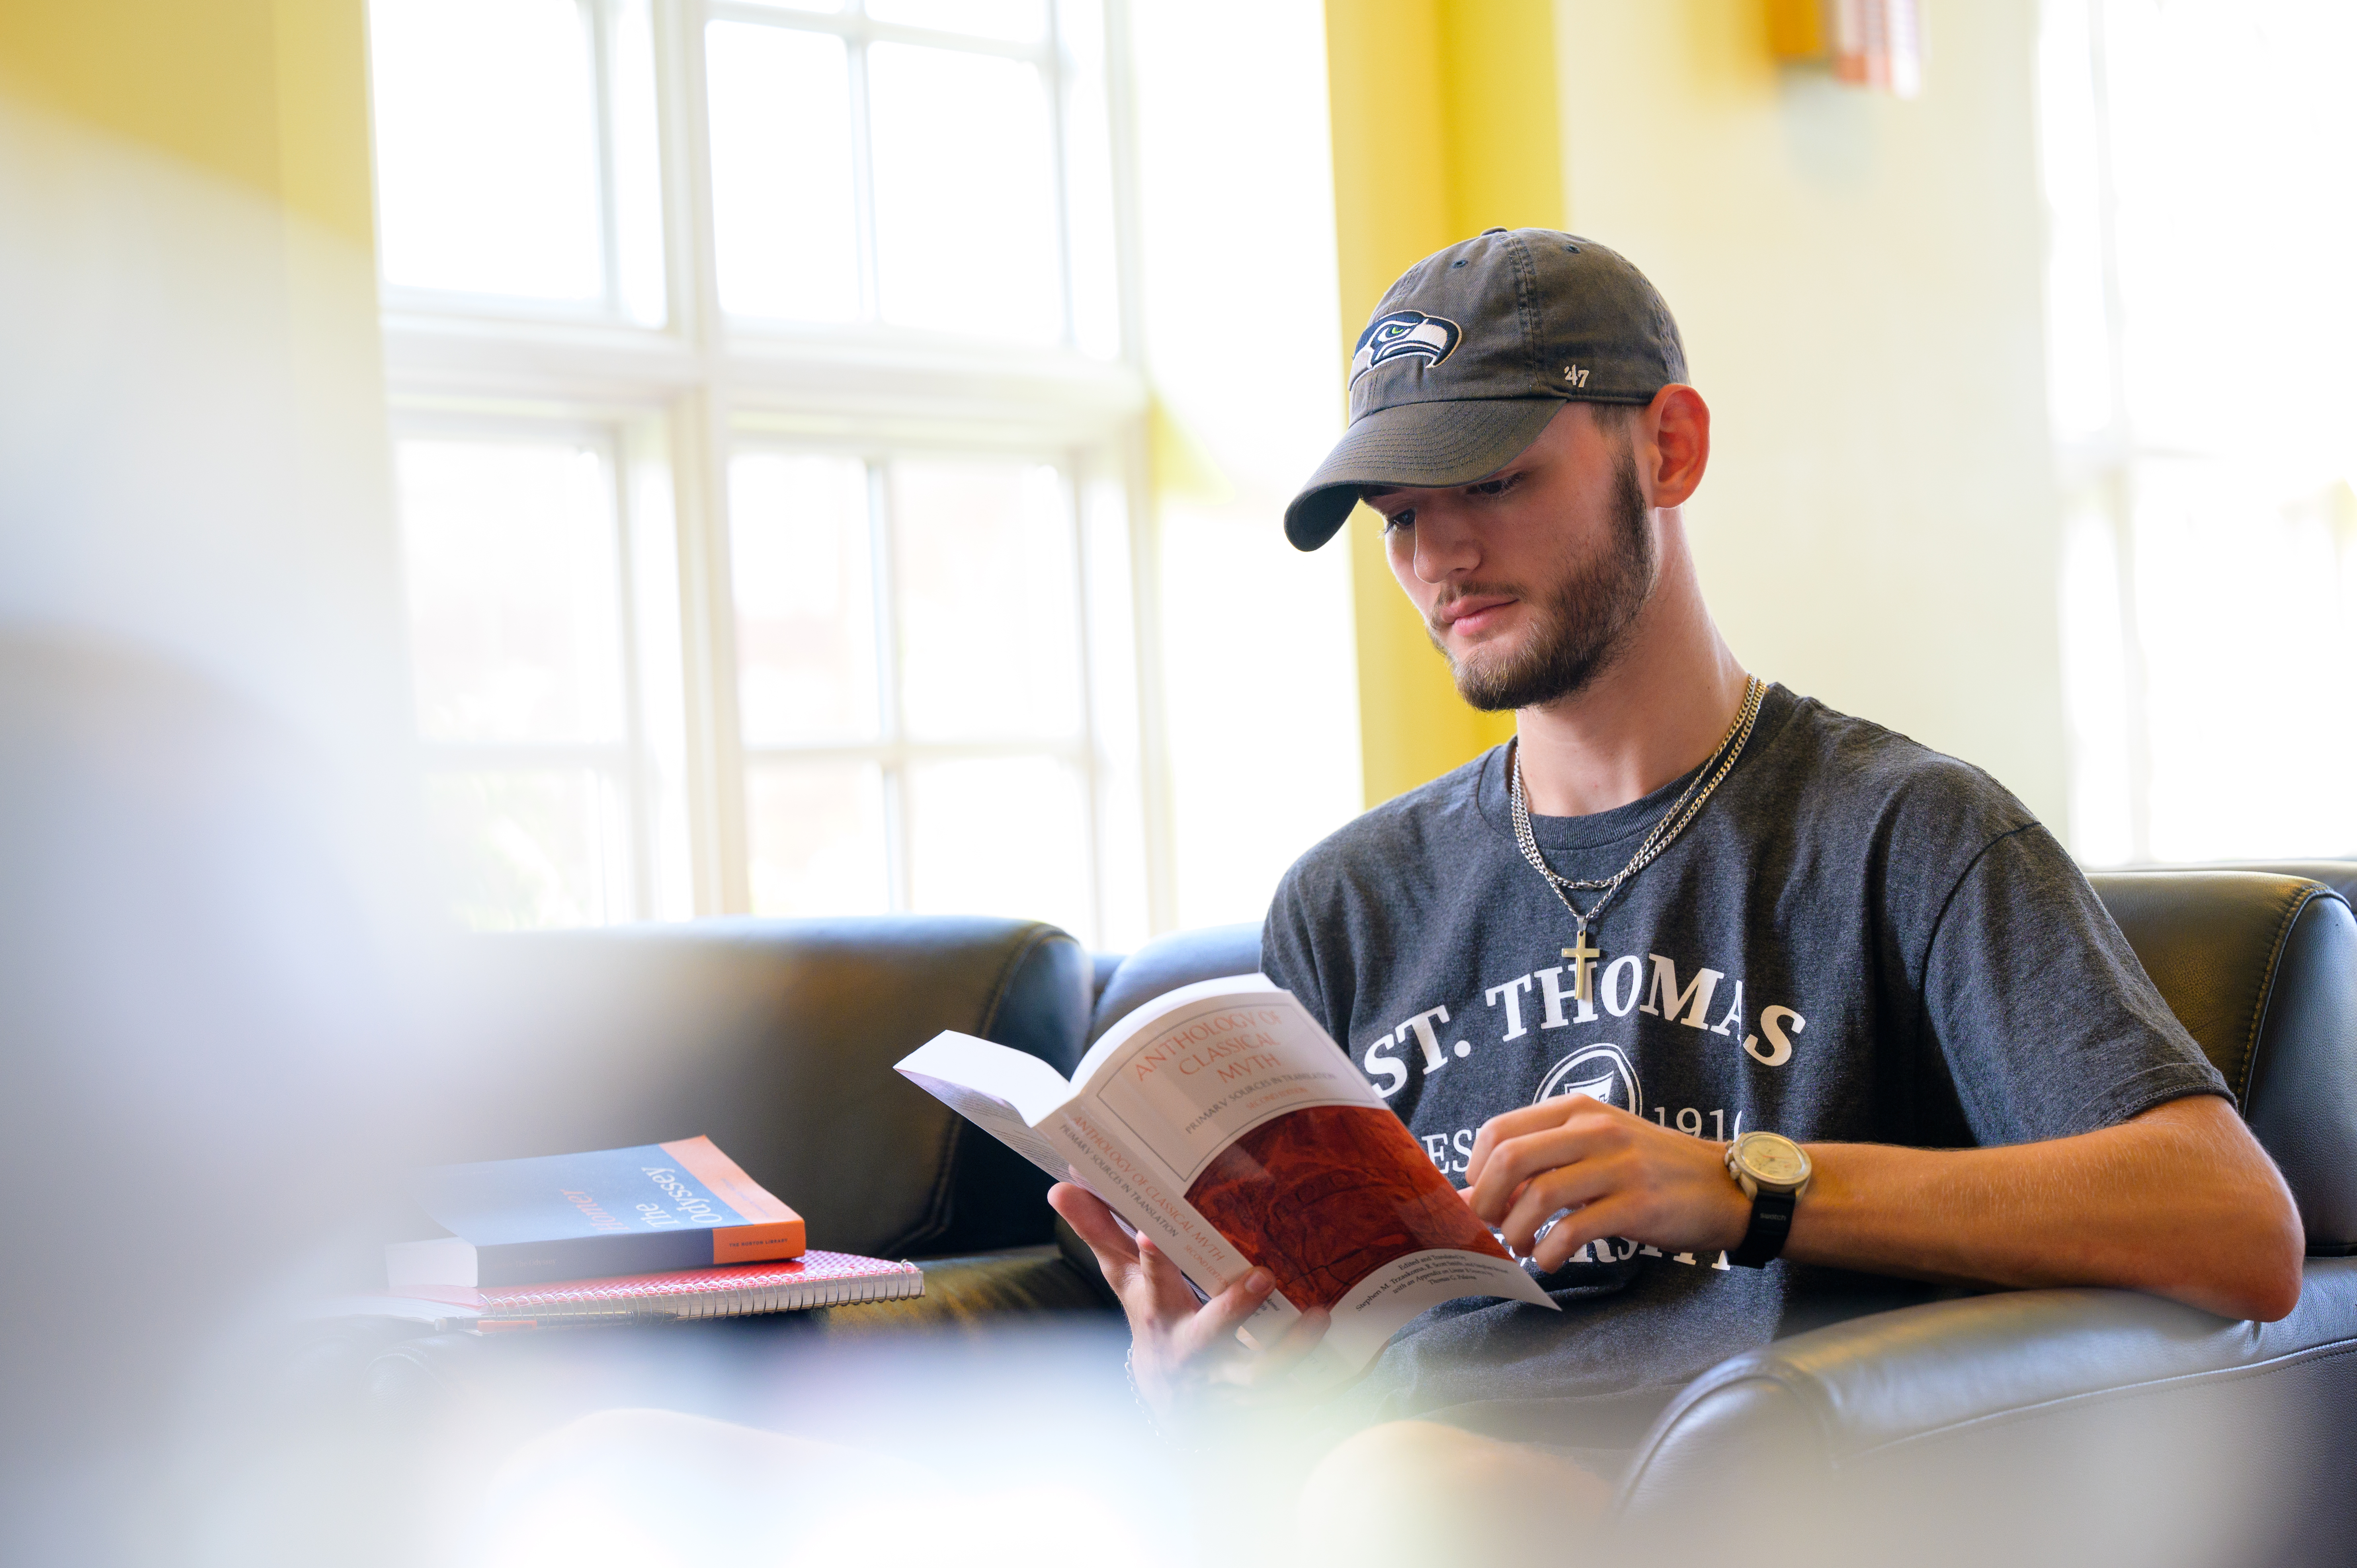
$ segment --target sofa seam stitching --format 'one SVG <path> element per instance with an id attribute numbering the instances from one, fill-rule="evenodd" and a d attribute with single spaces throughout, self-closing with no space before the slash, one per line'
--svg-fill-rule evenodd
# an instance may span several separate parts
<path id="1" fill-rule="evenodd" d="M 1049 940 L 1054 929 L 1044 922 L 1035 921 L 1021 941 L 1008 954 L 994 982 L 993 988 L 979 1021 L 981 1031 L 985 1038 L 994 1026 L 1014 975 L 1034 950 Z"/>
<path id="2" fill-rule="evenodd" d="M 2142 1397 L 2186 1385 L 2267 1375 L 2307 1362 L 2357 1353 L 2357 1338 L 2348 1338 L 2286 1353 L 2265 1360 L 2169 1375 L 2104 1389 L 2085 1390 L 2000 1411 L 1985 1412 L 1886 1440 L 1835 1460 L 1838 1467 L 1918 1443 L 1982 1426 L 1998 1426 L 2075 1405 Z"/>
<path id="3" fill-rule="evenodd" d="M 936 1175 L 926 1200 L 920 1223 L 903 1237 L 898 1249 L 912 1252 L 948 1230 L 956 1158 L 965 1124 L 963 1118 L 952 1113 L 945 1124 Z"/>
<path id="4" fill-rule="evenodd" d="M 963 1117 L 950 1117 L 939 1168 L 926 1205 L 923 1221 L 906 1244 L 911 1248 L 948 1233 L 953 1222 L 954 1176 L 957 1158 L 965 1126 Z M 1036 920 L 1002 962 L 977 1022 L 980 1033 L 986 1038 L 995 1025 L 1014 976 L 1031 953 L 1051 937 L 1054 929 Z"/>
<path id="5" fill-rule="evenodd" d="M 2262 977 L 2248 1028 L 2236 1092 L 2244 1117 L 2249 1115 L 2249 1089 L 2255 1078 L 2258 1046 L 2278 976 L 2282 958 L 2294 925 L 2319 891 L 2312 887 L 2304 890 L 2288 907 L 2278 926 Z"/>
<path id="6" fill-rule="evenodd" d="M 1763 1383 L 1789 1393 L 1807 1413 L 1821 1447 L 1836 1468 L 1842 1462 L 1835 1450 L 1829 1402 L 1819 1380 L 1770 1367 L 1749 1370 L 1701 1391 L 1692 1402 L 1678 1412 L 1679 1417 L 1706 1398 L 1747 1383 Z M 1634 1468 L 1617 1485 L 1613 1515 L 1620 1517 L 1643 1475 L 1650 1470 L 1661 1445 L 1658 1441 L 1649 1443 Z"/>

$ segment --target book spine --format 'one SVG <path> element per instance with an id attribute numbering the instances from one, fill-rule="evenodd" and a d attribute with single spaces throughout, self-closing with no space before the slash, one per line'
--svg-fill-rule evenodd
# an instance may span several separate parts
<path id="1" fill-rule="evenodd" d="M 710 1229 L 694 1229 L 482 1246 L 477 1249 L 477 1285 L 490 1287 L 562 1282 L 712 1266 L 714 1247 Z"/>

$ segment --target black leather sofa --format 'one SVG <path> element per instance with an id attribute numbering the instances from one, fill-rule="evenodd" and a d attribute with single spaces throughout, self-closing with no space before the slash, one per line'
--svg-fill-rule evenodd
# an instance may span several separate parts
<path id="1" fill-rule="evenodd" d="M 1910 1561 L 2319 1562 L 2338 1560 L 2346 1499 L 2357 1487 L 2357 929 L 2343 885 L 2357 865 L 2317 862 L 2299 871 L 2140 869 L 2093 879 L 2169 1003 L 2224 1074 L 2299 1200 L 2311 1253 L 2299 1307 L 2280 1324 L 2232 1323 L 2133 1293 L 2083 1289 L 1996 1293 L 1883 1313 L 1799 1334 L 1722 1364 L 1692 1385 L 1646 1435 L 1618 1501 L 1627 1541 L 1684 1561 L 1715 1539 L 1776 1560 L 1876 1561 L 1900 1530 Z M 1017 1322 L 1103 1337 L 1116 1377 L 1119 1335 L 1104 1287 L 1040 1200 L 1046 1179 L 889 1070 L 899 1056 L 943 1027 L 998 1039 L 1068 1070 L 1103 1027 L 1172 985 L 1257 967 L 1257 931 L 1248 925 L 1178 933 L 1119 959 L 1092 957 L 1055 929 L 1008 920 L 882 918 L 800 922 L 730 920 L 487 940 L 463 1010 L 486 1088 L 465 1122 L 443 1124 L 423 1157 L 516 1155 L 705 1133 L 805 1213 L 814 1244 L 926 1262 L 924 1301 L 799 1315 L 732 1342 L 732 1354 L 765 1355 L 785 1341 L 929 1329 L 974 1336 Z M 617 1337 L 588 1330 L 520 1342 L 393 1334 L 365 1369 L 371 1399 L 395 1410 L 483 1397 L 526 1362 L 613 1360 Z M 631 1401 L 662 1400 L 660 1376 L 632 1385 Z"/>

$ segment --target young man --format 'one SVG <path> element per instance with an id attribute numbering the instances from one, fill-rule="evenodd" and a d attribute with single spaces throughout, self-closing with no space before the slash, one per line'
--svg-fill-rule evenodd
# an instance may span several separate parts
<path id="1" fill-rule="evenodd" d="M 1973 768 L 1747 674 L 1705 607 L 1679 509 L 1705 477 L 1710 424 L 1666 306 L 1638 271 L 1605 247 L 1564 233 L 1491 231 L 1418 263 L 1383 297 L 1351 365 L 1351 428 L 1286 515 L 1296 545 L 1320 546 L 1361 499 L 1382 517 L 1391 566 L 1470 703 L 1516 712 L 1516 740 L 1361 818 L 1303 856 L 1278 888 L 1264 931 L 1264 969 L 1316 1013 L 1486 1219 L 1528 1259 L 1564 1311 L 1473 1300 L 1431 1312 L 1401 1334 L 1344 1404 L 1359 1434 L 1310 1485 L 1346 1498 L 1350 1475 L 1455 1477 L 1466 1516 L 1495 1520 L 1544 1495 L 1553 1524 L 1605 1491 L 1556 1456 L 1606 1472 L 1679 1385 L 1724 1358 L 1809 1325 L 1910 1299 L 1941 1283 L 2114 1285 L 2150 1291 L 2233 1317 L 2278 1318 L 2297 1301 L 2302 1234 L 2287 1189 L 2062 848 L 2006 789 Z M 1232 1332 L 1268 1287 L 1261 1274 L 1198 1307 L 1165 1256 L 1132 1244 L 1096 1201 L 1067 1186 L 1053 1199 L 1093 1248 L 1129 1311 L 1141 1395 L 1175 1412 L 1218 1391 L 1269 1385 L 1300 1343 L 1240 1359 Z"/>

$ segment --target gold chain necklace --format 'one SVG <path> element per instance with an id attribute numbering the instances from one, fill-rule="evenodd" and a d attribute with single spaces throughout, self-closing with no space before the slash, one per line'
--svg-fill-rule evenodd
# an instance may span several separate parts
<path id="1" fill-rule="evenodd" d="M 1576 945 L 1561 951 L 1574 964 L 1574 996 L 1582 1003 L 1592 1002 L 1594 967 L 1606 954 L 1587 940 L 1587 929 L 1629 879 L 1663 853 L 1693 820 L 1729 772 L 1746 746 L 1763 702 L 1768 684 L 1756 676 L 1748 676 L 1745 698 L 1730 727 L 1685 789 L 1657 822 L 1623 868 L 1607 879 L 1577 879 L 1556 873 L 1546 862 L 1535 840 L 1524 789 L 1518 736 L 1512 743 L 1509 781 L 1510 808 L 1515 837 L 1524 857 L 1543 876 L 1577 924 Z M 1583 913 L 1569 896 L 1572 889 L 1603 889 L 1595 903 Z"/>

